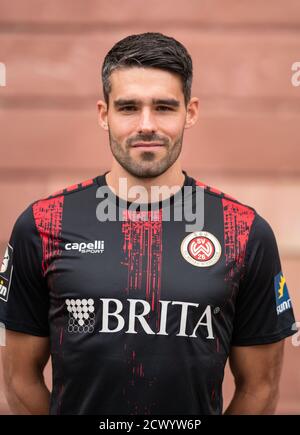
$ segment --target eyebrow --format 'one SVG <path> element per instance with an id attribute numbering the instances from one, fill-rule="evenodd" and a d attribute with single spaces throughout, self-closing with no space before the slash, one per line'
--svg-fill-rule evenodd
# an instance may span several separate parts
<path id="1" fill-rule="evenodd" d="M 175 107 L 179 107 L 180 103 L 178 100 L 170 98 L 171 99 L 152 99 L 152 104 L 157 105 L 163 105 Z M 134 99 L 119 99 L 115 101 L 114 102 L 114 107 L 118 108 L 127 105 L 136 105 L 140 104 L 140 100 Z"/>

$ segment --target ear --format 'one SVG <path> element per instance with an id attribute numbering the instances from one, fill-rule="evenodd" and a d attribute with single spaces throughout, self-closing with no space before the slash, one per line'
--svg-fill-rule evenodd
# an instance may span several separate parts
<path id="1" fill-rule="evenodd" d="M 199 99 L 196 97 L 192 97 L 194 98 L 191 98 L 187 106 L 186 120 L 185 124 L 185 128 L 189 128 L 191 127 L 197 122 L 199 110 Z"/>
<path id="2" fill-rule="evenodd" d="M 99 100 L 97 101 L 98 113 L 98 122 L 101 127 L 105 130 L 107 131 L 108 129 L 108 112 L 107 105 L 104 100 Z"/>

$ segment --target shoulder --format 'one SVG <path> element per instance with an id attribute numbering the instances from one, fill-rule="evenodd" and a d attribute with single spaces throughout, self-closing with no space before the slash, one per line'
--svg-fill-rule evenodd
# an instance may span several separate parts
<path id="1" fill-rule="evenodd" d="M 36 203 L 40 201 L 45 201 L 53 199 L 53 198 L 62 197 L 79 192 L 85 191 L 96 184 L 97 180 L 96 178 L 90 178 L 92 179 L 85 180 L 61 189 L 51 194 L 44 198 L 40 199 L 34 202 Z"/>
<path id="2" fill-rule="evenodd" d="M 250 215 L 254 218 L 257 214 L 256 210 L 251 206 L 240 201 L 236 198 L 222 191 L 215 187 L 206 184 L 198 180 L 195 180 L 196 186 L 197 186 L 203 189 L 205 194 L 216 199 L 217 201 L 221 201 L 224 210 L 228 213 L 234 213 L 238 212 L 243 213 Z"/>
<path id="3" fill-rule="evenodd" d="M 251 228 L 249 236 L 249 242 L 254 241 L 259 241 L 270 246 L 274 244 L 275 236 L 272 228 L 269 222 L 262 216 L 251 206 L 240 201 L 236 198 L 214 187 L 207 185 L 200 181 L 196 180 L 196 185 L 204 189 L 205 194 L 215 197 L 218 200 L 222 201 L 224 216 L 224 220 L 230 216 L 241 220 L 247 221 Z"/>
<path id="4" fill-rule="evenodd" d="M 66 196 L 75 194 L 79 192 L 83 192 L 97 184 L 97 178 L 93 178 L 68 186 L 45 197 L 37 199 L 29 205 L 27 207 L 18 217 L 13 228 L 15 233 L 23 234 L 28 231 L 40 226 L 42 220 L 44 224 L 46 219 L 50 222 L 52 220 L 60 220 L 62 215 L 64 200 Z"/>
<path id="5" fill-rule="evenodd" d="M 72 195 L 81 194 L 85 192 L 96 184 L 96 178 L 92 178 L 66 187 L 55 192 L 47 196 L 47 197 L 36 200 L 32 205 L 33 214 L 36 222 L 41 214 L 45 215 L 46 211 L 50 214 L 61 213 L 63 208 L 65 198 Z"/>

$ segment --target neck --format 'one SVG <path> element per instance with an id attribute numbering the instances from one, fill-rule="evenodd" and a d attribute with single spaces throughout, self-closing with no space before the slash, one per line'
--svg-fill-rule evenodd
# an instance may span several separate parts
<path id="1" fill-rule="evenodd" d="M 140 203 L 157 202 L 166 199 L 181 189 L 184 183 L 185 176 L 182 171 L 180 162 L 178 160 L 166 171 L 159 176 L 146 178 L 137 177 L 131 174 L 114 160 L 110 172 L 106 174 L 106 183 L 118 196 L 124 200 L 127 200 L 131 202 L 135 200 Z M 125 187 L 121 182 L 121 178 L 127 179 Z M 166 186 L 167 188 L 158 192 L 157 190 L 163 186 Z M 150 188 L 156 185 L 158 189 Z M 136 189 L 141 186 L 141 191 Z M 129 192 L 133 188 L 137 190 Z"/>

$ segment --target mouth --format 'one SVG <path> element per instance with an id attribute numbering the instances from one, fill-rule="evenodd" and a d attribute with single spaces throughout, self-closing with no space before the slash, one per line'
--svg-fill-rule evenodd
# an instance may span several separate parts
<path id="1" fill-rule="evenodd" d="M 140 142 L 141 143 L 137 143 L 131 146 L 134 148 L 147 148 L 160 147 L 164 146 L 163 144 L 159 143 L 148 143 L 150 142 L 146 143 Z"/>

